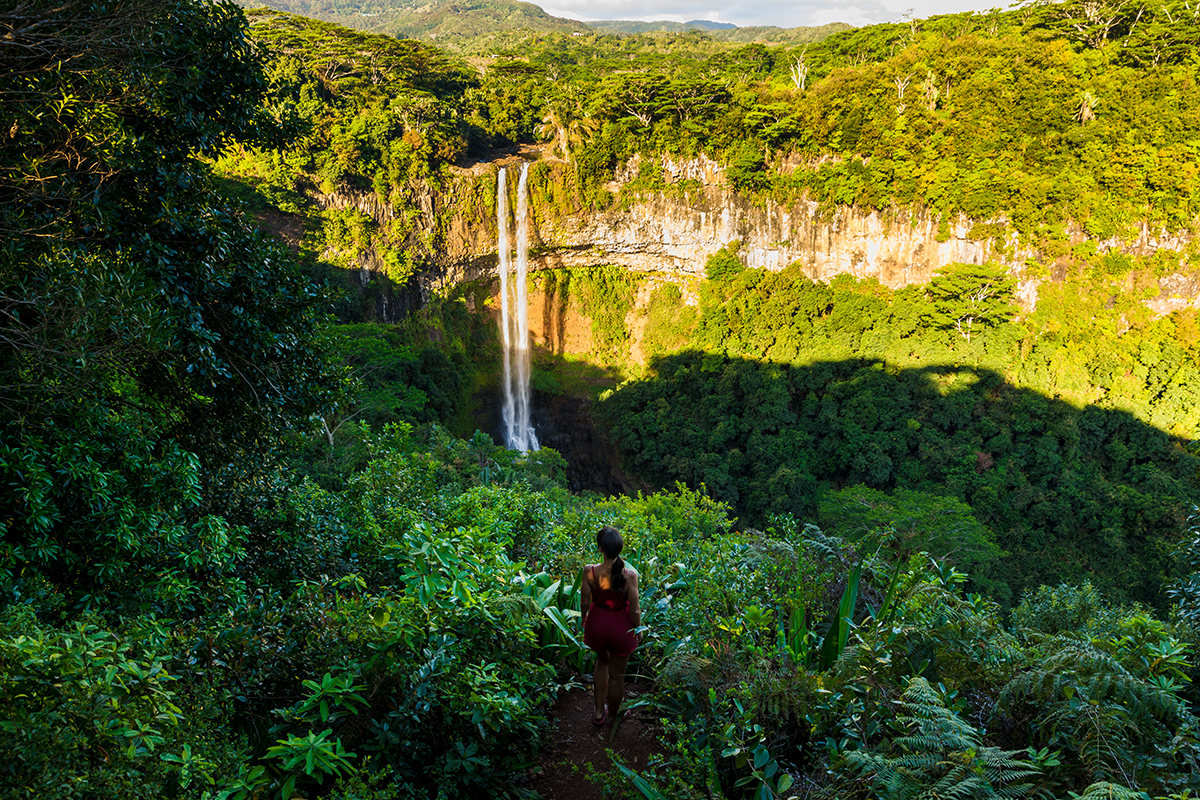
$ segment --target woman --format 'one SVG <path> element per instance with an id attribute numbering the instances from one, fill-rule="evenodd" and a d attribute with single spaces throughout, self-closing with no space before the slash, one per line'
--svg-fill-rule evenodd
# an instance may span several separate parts
<path id="1" fill-rule="evenodd" d="M 638 589 L 638 573 L 632 568 L 627 566 L 619 556 L 624 541 L 615 527 L 605 526 L 597 533 L 597 544 L 604 557 L 603 563 L 585 566 L 582 596 L 584 643 L 597 654 L 594 678 L 595 707 L 593 725 L 604 725 L 610 713 L 616 717 L 623 699 L 625 670 L 630 656 L 641 639 L 635 631 L 641 624 Z"/>

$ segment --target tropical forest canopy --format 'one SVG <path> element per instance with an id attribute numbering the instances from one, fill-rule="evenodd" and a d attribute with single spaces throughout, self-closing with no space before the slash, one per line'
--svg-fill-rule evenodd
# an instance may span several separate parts
<path id="1" fill-rule="evenodd" d="M 579 576 L 598 526 L 617 524 L 641 579 L 648 638 L 635 657 L 663 741 L 651 763 L 598 778 L 620 792 L 648 797 L 1186 797 L 1200 789 L 1200 723 L 1196 719 L 1200 602 L 1195 395 L 1200 334 L 1194 309 L 1156 316 L 1144 302 L 1191 275 L 1196 185 L 1196 14 L 1184 3 L 1063 3 L 844 31 L 801 47 L 727 44 L 701 31 L 632 35 L 531 33 L 458 42 L 478 63 L 429 46 L 279 13 L 195 0 L 30 2 L 0 18 L 0 596 L 0 797 L 454 798 L 535 796 L 530 766 L 555 729 L 550 702 L 589 663 L 578 642 Z M 452 243 L 451 216 L 494 216 L 492 176 L 467 176 L 461 166 L 517 145 L 544 144 L 556 155 L 530 170 L 535 206 L 561 216 L 698 191 L 655 165 L 704 153 L 724 165 L 730 185 L 754 202 L 798 200 L 972 219 L 976 236 L 1036 250 L 1019 275 L 1043 279 L 1035 308 L 1019 308 L 1012 273 L 999 265 L 947 265 L 928 285 L 894 289 L 848 278 L 814 284 L 796 266 L 777 273 L 745 269 L 733 244 L 709 259 L 703 281 L 655 286 L 644 314 L 648 366 L 632 362 L 626 319 L 641 279 L 612 267 L 543 273 L 533 280 L 584 309 L 592 324 L 591 370 L 634 378 L 597 397 L 597 413 L 645 494 L 607 498 L 568 491 L 557 452 L 510 453 L 471 427 L 470 395 L 494 377 L 498 346 L 479 283 L 450 288 L 392 326 L 376 323 L 381 305 Z M 545 360 L 536 379 L 543 393 L 585 391 L 570 367 Z M 617 194 L 608 182 L 636 154 L 645 167 Z M 1173 247 L 1132 247 L 1145 230 Z"/>
<path id="2" fill-rule="evenodd" d="M 269 6 L 278 10 L 335 23 L 359 30 L 427 41 L 449 50 L 478 49 L 485 43 L 509 40 L 514 32 L 541 34 L 550 33 L 578 35 L 593 31 L 611 34 L 630 34 L 665 31 L 676 33 L 693 29 L 705 31 L 718 41 L 747 43 L 756 41 L 802 43 L 814 40 L 835 31 L 849 29 L 849 25 L 838 23 L 812 28 L 783 28 L 772 26 L 737 27 L 731 24 L 699 20 L 683 23 L 662 21 L 650 22 L 619 20 L 585 22 L 552 16 L 536 5 L 518 0 L 477 0 L 468 4 L 442 0 L 340 0 L 336 3 L 325 0 L 277 0 Z M 253 8 L 256 4 L 242 0 L 242 6 Z"/>

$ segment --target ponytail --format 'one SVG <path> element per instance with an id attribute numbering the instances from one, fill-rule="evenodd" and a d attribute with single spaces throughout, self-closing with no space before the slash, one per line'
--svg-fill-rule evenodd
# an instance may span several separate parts
<path id="1" fill-rule="evenodd" d="M 611 582 L 613 590 L 618 591 L 623 591 L 625 587 L 626 579 L 624 572 L 625 565 L 620 556 L 616 556 L 612 568 Z"/>
<path id="2" fill-rule="evenodd" d="M 605 526 L 597 533 L 597 545 L 605 556 L 614 558 L 612 569 L 611 582 L 612 590 L 623 591 L 625 587 L 626 579 L 624 572 L 626 563 L 618 556 L 623 547 L 623 540 L 618 530 L 611 526 Z"/>

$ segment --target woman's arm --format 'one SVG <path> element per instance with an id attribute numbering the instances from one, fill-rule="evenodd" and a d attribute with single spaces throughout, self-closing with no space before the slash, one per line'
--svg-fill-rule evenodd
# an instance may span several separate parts
<path id="1" fill-rule="evenodd" d="M 635 629 L 641 626 L 641 614 L 639 600 L 638 575 L 635 570 L 629 569 L 627 575 L 627 597 L 629 604 L 629 612 L 631 621 Z"/>

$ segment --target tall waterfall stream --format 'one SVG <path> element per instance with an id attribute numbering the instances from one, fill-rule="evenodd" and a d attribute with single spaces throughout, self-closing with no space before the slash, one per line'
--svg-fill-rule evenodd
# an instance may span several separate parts
<path id="1" fill-rule="evenodd" d="M 528 164 L 523 164 L 517 190 L 515 275 L 513 274 L 511 254 L 512 246 L 509 241 L 509 207 L 505 167 L 499 170 L 497 207 L 498 219 L 498 239 L 503 357 L 503 393 L 502 420 L 506 447 L 523 452 L 539 449 L 539 445 L 530 417 L 531 394 L 530 381 L 531 367 L 529 341 L 527 283 L 528 249 L 528 203 L 527 180 Z"/>

